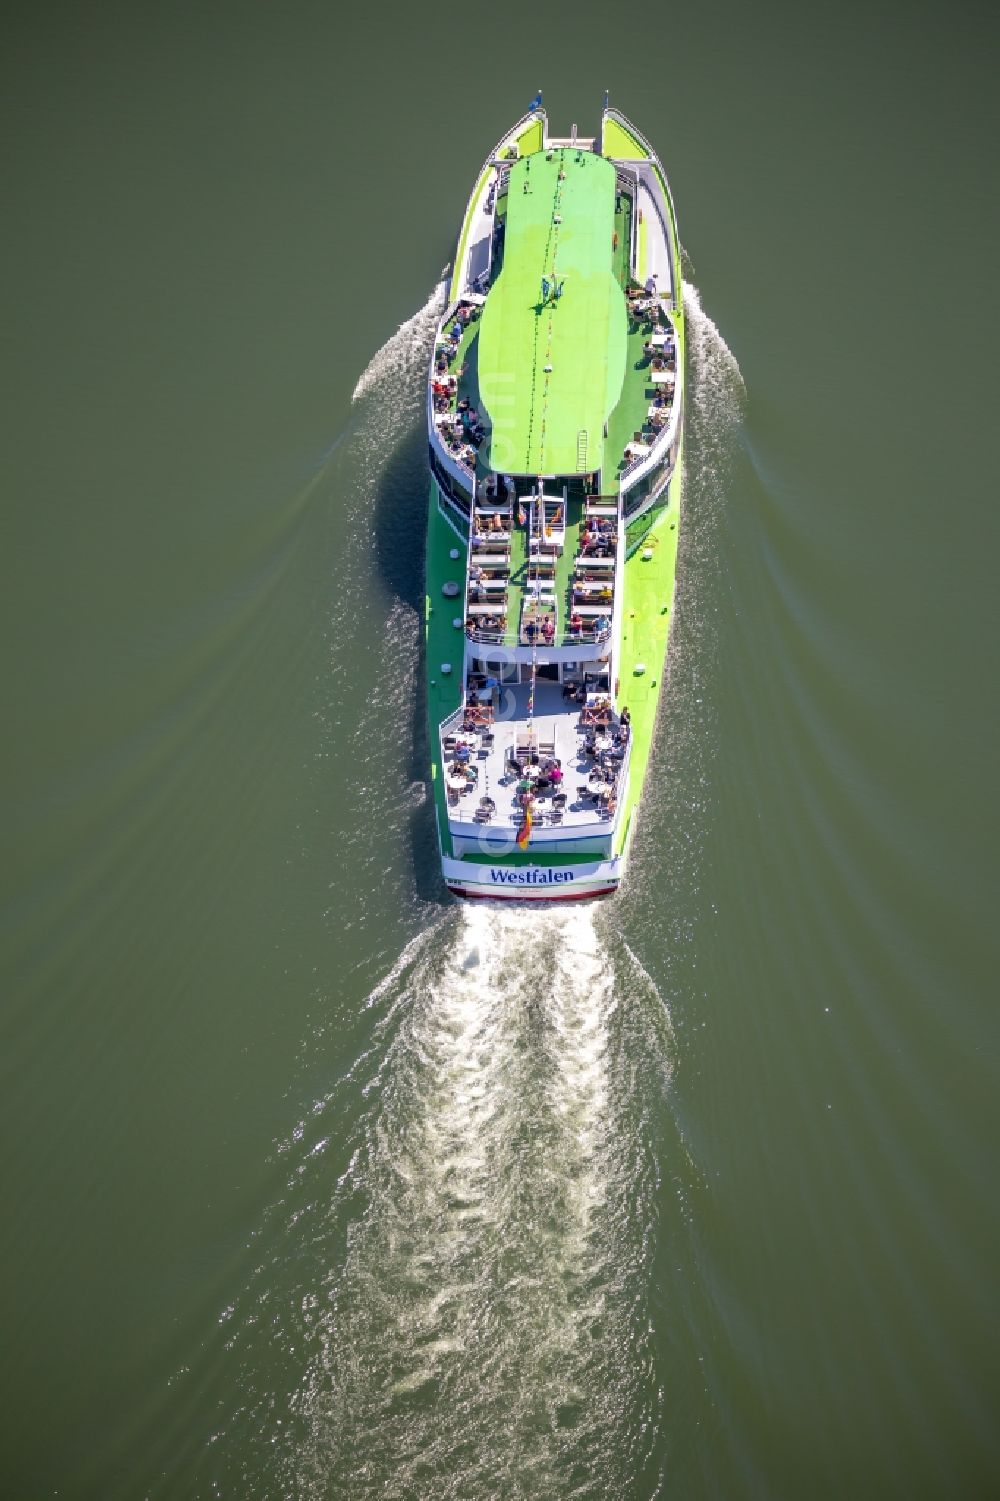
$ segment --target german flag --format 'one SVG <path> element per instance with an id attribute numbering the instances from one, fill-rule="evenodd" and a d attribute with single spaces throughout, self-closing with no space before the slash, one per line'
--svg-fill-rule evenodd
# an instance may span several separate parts
<path id="1" fill-rule="evenodd" d="M 530 803 L 525 807 L 523 820 L 516 837 L 517 846 L 522 849 L 527 848 L 529 841 L 530 833 L 532 826 L 532 815 Z"/>

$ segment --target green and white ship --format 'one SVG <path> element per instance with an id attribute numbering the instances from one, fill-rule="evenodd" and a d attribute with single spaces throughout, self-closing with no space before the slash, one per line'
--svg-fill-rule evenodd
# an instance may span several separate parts
<path id="1" fill-rule="evenodd" d="M 426 564 L 426 657 L 432 788 L 445 883 L 457 896 L 562 901 L 611 893 L 620 882 L 647 771 L 672 613 L 682 482 L 685 332 L 678 233 L 663 166 L 641 133 L 606 101 L 596 138 L 550 136 L 541 96 L 487 158 L 469 200 L 429 374 L 428 426 L 431 481 Z"/>

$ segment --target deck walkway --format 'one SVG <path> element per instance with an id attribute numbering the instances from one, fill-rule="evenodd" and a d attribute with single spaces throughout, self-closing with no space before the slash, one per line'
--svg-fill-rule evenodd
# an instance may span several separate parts
<path id="1" fill-rule="evenodd" d="M 584 511 L 583 500 L 571 499 L 568 504 L 563 552 L 557 561 L 555 576 L 555 592 L 559 608 L 559 641 L 564 640 L 572 610 L 571 582 L 578 551 Z"/>
<path id="2" fill-rule="evenodd" d="M 630 325 L 627 341 L 625 378 L 620 399 L 609 421 L 609 435 L 605 447 L 608 463 L 602 484 L 608 493 L 616 493 L 619 487 L 621 473 L 624 468 L 624 448 L 632 440 L 634 432 L 642 429 L 648 418 L 648 410 L 656 390 L 652 382 L 648 357 L 644 353 L 644 346 L 649 337 L 649 324 Z"/>

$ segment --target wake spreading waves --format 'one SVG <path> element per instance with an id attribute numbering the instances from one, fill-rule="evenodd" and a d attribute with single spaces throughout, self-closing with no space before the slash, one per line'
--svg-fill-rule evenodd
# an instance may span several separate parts
<path id="1" fill-rule="evenodd" d="M 697 287 L 686 281 L 683 286 L 687 341 L 688 377 L 688 401 L 685 416 L 685 517 L 681 540 L 697 542 L 706 532 L 714 550 L 716 529 L 726 497 L 736 446 L 736 437 L 743 417 L 747 389 L 737 361 L 714 321 L 704 310 Z"/>
<path id="2" fill-rule="evenodd" d="M 442 272 L 442 278 L 422 308 L 402 324 L 373 357 L 356 384 L 352 399 L 355 403 L 387 381 L 395 385 L 408 383 L 405 378 L 416 370 L 424 377 L 427 373 L 431 344 L 445 308 L 447 289 L 446 275 Z"/>
<path id="3" fill-rule="evenodd" d="M 641 1312 L 643 1226 L 649 1225 L 658 1172 L 635 1124 L 645 1115 L 642 1093 L 662 1091 L 670 1042 L 667 1012 L 648 979 L 623 948 L 612 955 L 589 908 L 539 914 L 485 906 L 462 909 L 384 990 L 379 1003 L 404 1016 L 380 1068 L 381 1094 L 351 1173 L 366 1205 L 343 1262 L 316 1292 L 311 1367 L 293 1406 L 307 1437 L 283 1479 L 309 1496 L 563 1497 L 625 1495 L 628 1450 L 639 1440 L 639 1386 L 647 1361 Z M 635 1057 L 660 1060 L 646 1073 Z"/>

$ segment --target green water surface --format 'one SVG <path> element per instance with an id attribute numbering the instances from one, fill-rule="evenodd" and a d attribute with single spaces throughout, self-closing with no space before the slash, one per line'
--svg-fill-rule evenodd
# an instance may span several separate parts
<path id="1" fill-rule="evenodd" d="M 997 21 L 987 6 L 721 4 L 644 12 L 316 7 L 17 7 L 6 16 L 3 62 L 3 782 L 0 1496 L 34 1498 L 718 1499 L 989 1498 L 1000 1493 L 997 1405 L 997 513 L 995 472 Z M 541 86 L 556 133 L 595 128 L 605 87 L 662 155 L 687 255 L 690 368 L 686 496 L 669 678 L 627 887 L 612 906 L 555 916 L 463 911 L 443 902 L 424 780 L 418 620 L 426 490 L 423 390 L 439 281 L 482 159 Z"/>

